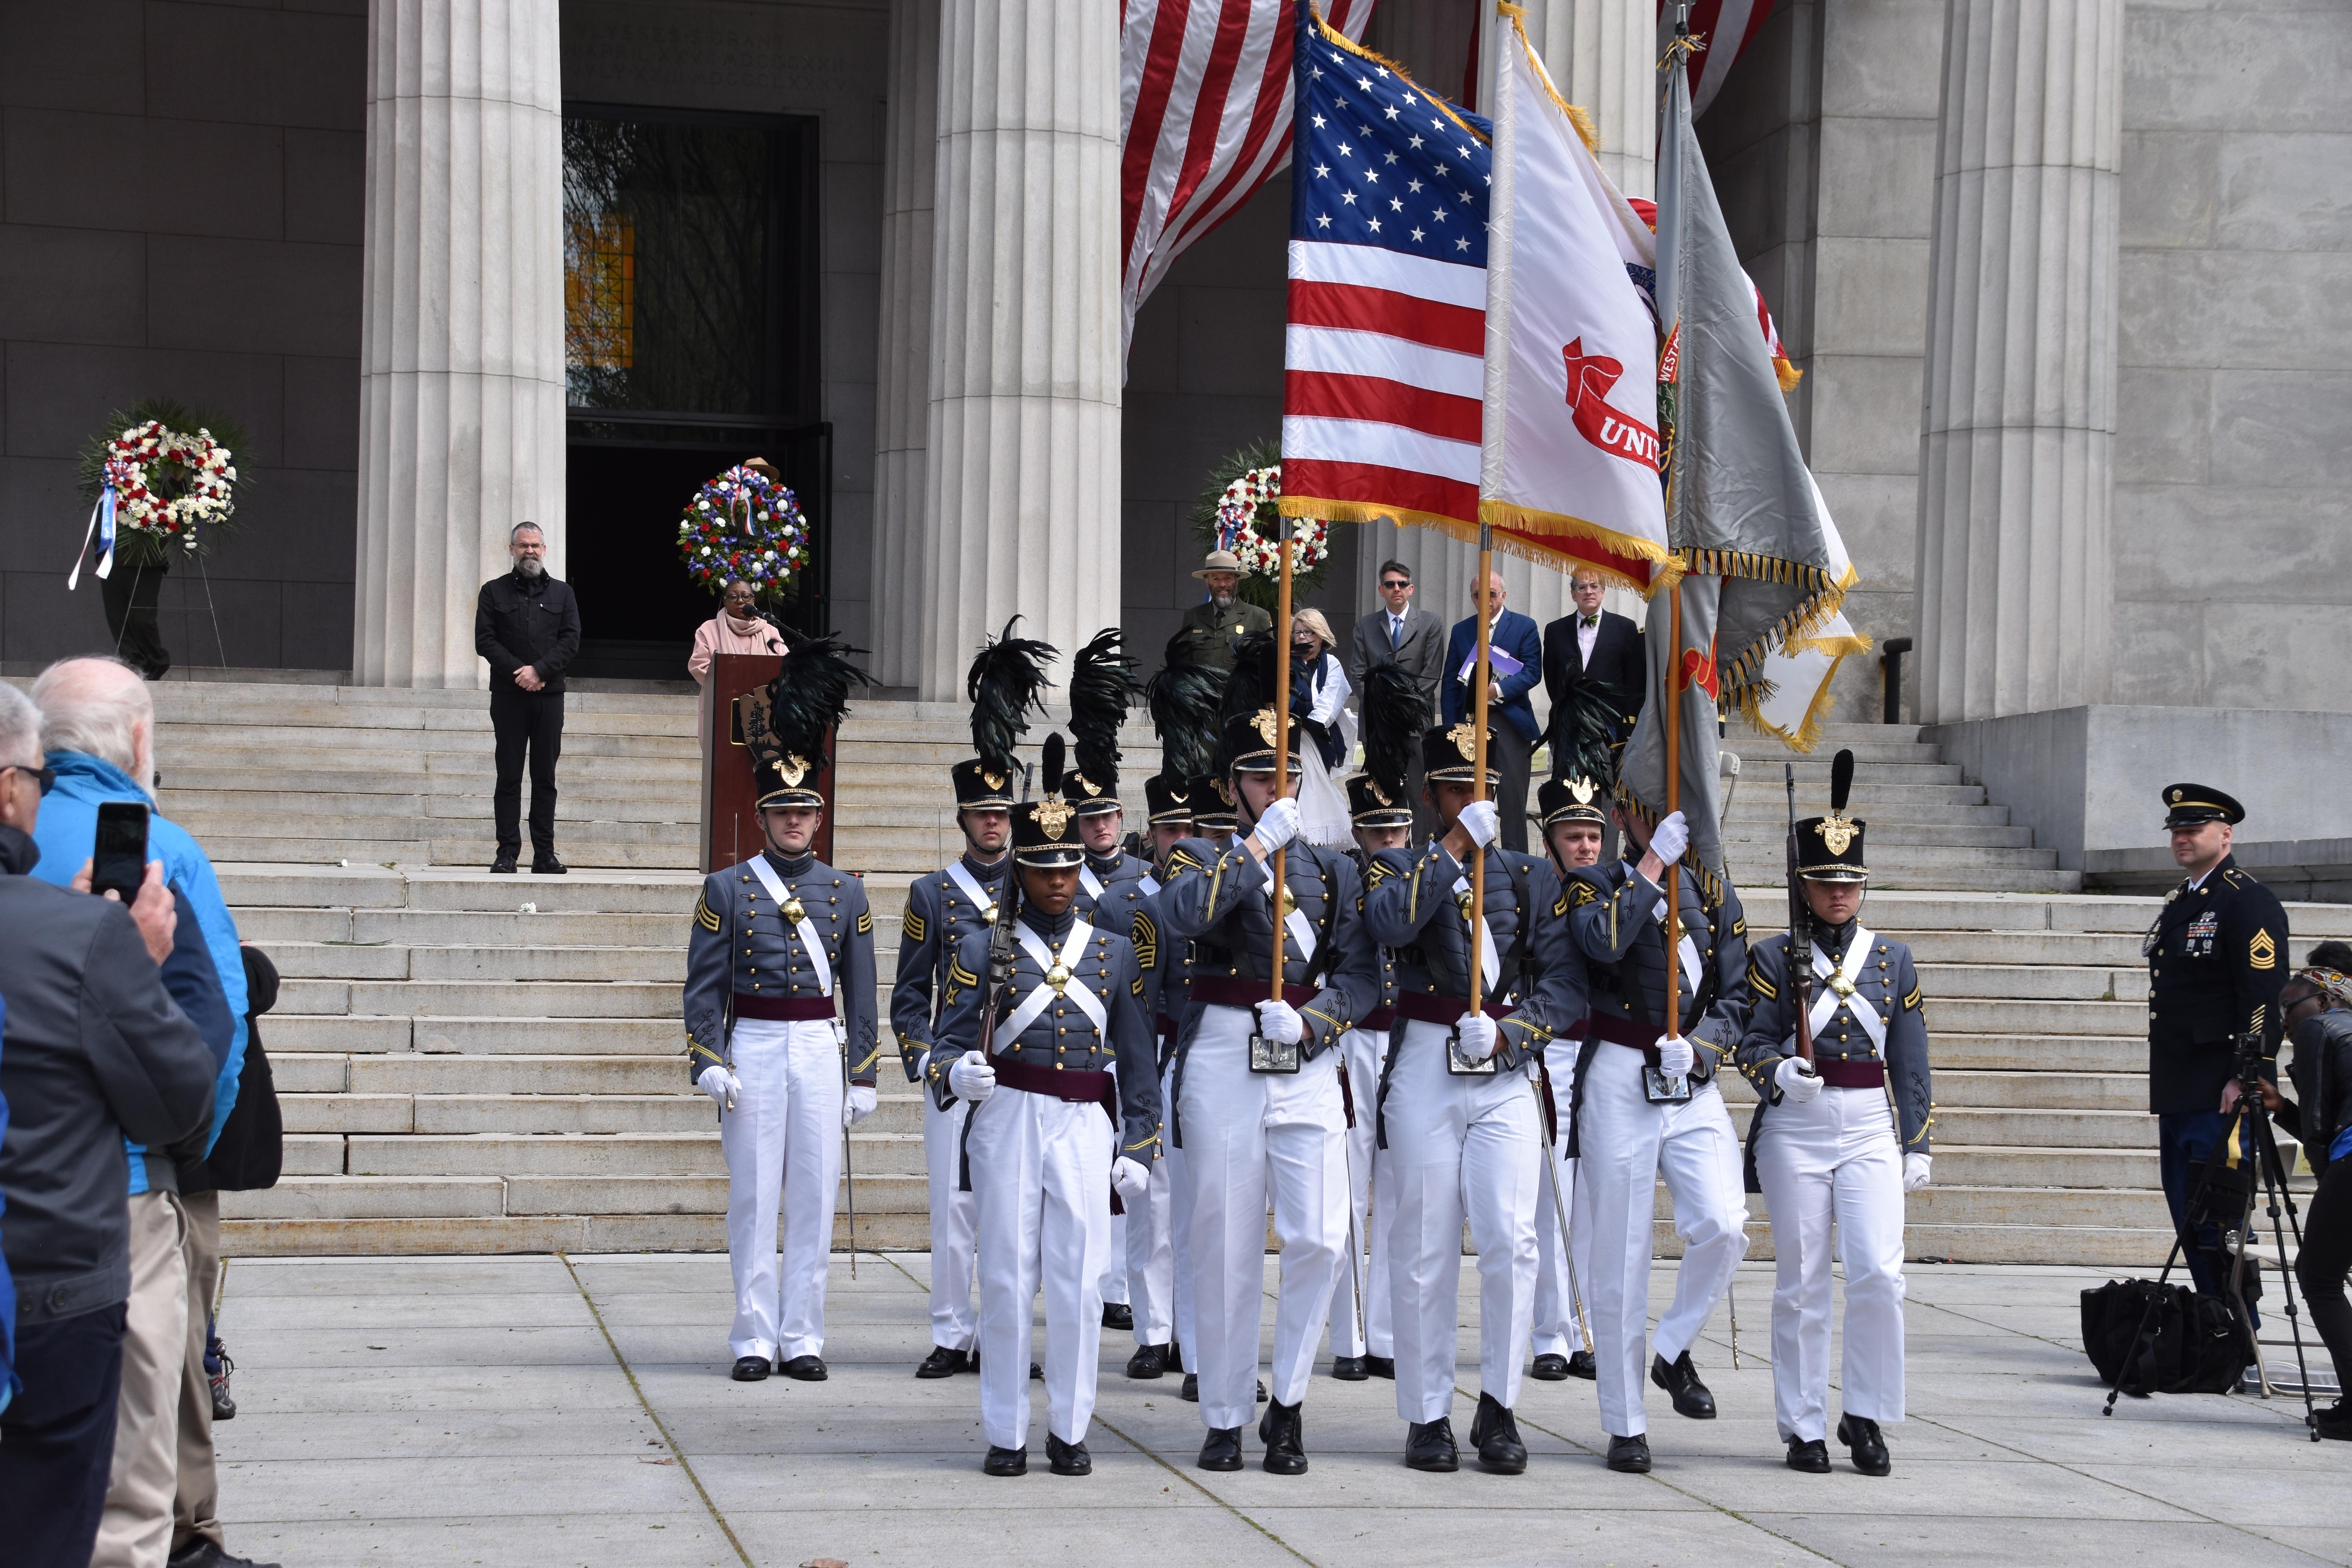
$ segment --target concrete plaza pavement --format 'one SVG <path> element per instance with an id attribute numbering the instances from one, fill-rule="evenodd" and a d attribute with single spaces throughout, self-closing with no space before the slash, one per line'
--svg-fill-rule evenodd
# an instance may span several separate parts
<path id="1" fill-rule="evenodd" d="M 219 1329 L 236 1362 L 237 1417 L 216 1429 L 230 1549 L 295 1568 L 355 1563 L 668 1565 L 923 1564 L 1267 1564 L 1770 1563 L 2352 1563 L 2352 1445 L 2305 1441 L 2299 1401 L 2164 1395 L 2099 1416 L 2103 1393 L 2079 1350 L 2077 1293 L 2099 1273 L 2055 1268 L 1913 1265 L 1908 1296 L 1910 1421 L 1889 1431 L 1895 1475 L 1862 1478 L 1833 1442 L 1834 1474 L 1801 1477 L 1785 1468 L 1770 1411 L 1769 1264 L 1748 1264 L 1738 1278 L 1742 1369 L 1732 1370 L 1727 1313 L 1718 1310 L 1696 1356 L 1724 1412 L 1715 1422 L 1685 1421 L 1651 1391 L 1652 1476 L 1606 1472 L 1592 1384 L 1526 1384 L 1517 1415 L 1533 1458 L 1525 1476 L 1423 1475 L 1403 1468 L 1392 1384 L 1316 1380 L 1305 1404 L 1310 1473 L 1289 1480 L 1263 1474 L 1253 1433 L 1244 1471 L 1213 1476 L 1192 1467 L 1202 1427 L 1174 1379 L 1131 1383 L 1121 1374 L 1130 1336 L 1106 1332 L 1091 1479 L 1047 1474 L 1040 1391 L 1026 1479 L 983 1478 L 974 1378 L 918 1383 L 909 1373 L 929 1345 L 925 1254 L 867 1254 L 833 1265 L 824 1384 L 729 1382 L 724 1338 L 732 1306 L 724 1257 L 688 1255 L 234 1260 L 226 1270 Z M 1457 1430 L 1465 1436 L 1476 1397 L 1475 1271 L 1465 1267 Z M 1672 1290 L 1672 1265 L 1654 1271 L 1654 1313 Z"/>

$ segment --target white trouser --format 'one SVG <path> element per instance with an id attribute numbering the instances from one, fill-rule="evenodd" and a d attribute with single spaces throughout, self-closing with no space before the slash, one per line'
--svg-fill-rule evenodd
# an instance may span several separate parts
<path id="1" fill-rule="evenodd" d="M 1641 1051 L 1606 1040 L 1599 1044 L 1588 1073 L 1580 1137 L 1581 1177 L 1589 1201 L 1591 1271 L 1580 1268 L 1594 1337 L 1600 1409 L 1605 1432 L 1617 1437 L 1645 1434 L 1643 1347 L 1657 1181 L 1663 1173 L 1672 1197 L 1675 1229 L 1685 1245 L 1672 1304 L 1657 1324 L 1654 1352 L 1672 1363 L 1691 1346 L 1727 1287 L 1748 1245 L 1740 1148 L 1718 1089 L 1712 1083 L 1697 1086 L 1687 1103 L 1653 1106 L 1643 1097 Z"/>
<path id="2" fill-rule="evenodd" d="M 842 1054 L 832 1021 L 741 1020 L 734 1026 L 731 1067 L 742 1085 L 736 1110 L 721 1113 L 721 1142 L 730 1177 L 728 1235 L 736 1300 L 730 1353 L 788 1360 L 823 1353 L 824 1301 L 840 1172 L 844 1088 Z M 782 1199 L 782 1268 L 779 1271 L 777 1221 Z"/>
<path id="3" fill-rule="evenodd" d="M 1129 1304 L 1129 1217 L 1126 1212 L 1110 1215 L 1110 1238 L 1108 1256 L 1097 1286 L 1097 1293 L 1106 1304 Z"/>
<path id="4" fill-rule="evenodd" d="M 1269 1194 L 1281 1256 L 1271 1379 L 1272 1398 L 1286 1405 L 1302 1402 L 1344 1254 L 1347 1218 L 1344 1128 L 1338 1050 L 1326 1050 L 1293 1074 L 1260 1075 L 1248 1071 L 1247 1038 L 1255 1022 L 1247 1007 L 1207 1006 L 1186 1052 L 1180 1110 L 1192 1205 L 1189 1261 L 1194 1272 L 1195 1341 L 1186 1341 L 1187 1365 L 1197 1367 L 1201 1416 L 1213 1431 L 1240 1427 L 1255 1414 Z"/>
<path id="5" fill-rule="evenodd" d="M 1776 1258 L 1773 1328 L 1775 1406 L 1781 1438 L 1827 1439 L 1826 1396 L 1831 1343 L 1832 1223 L 1836 1257 L 1845 1267 L 1845 1300 L 1841 1402 L 1844 1413 L 1883 1423 L 1901 1422 L 1905 1413 L 1904 1215 L 1901 1150 L 1884 1090 L 1829 1088 L 1809 1105 L 1786 1100 L 1770 1109 L 1757 1136 L 1756 1163 L 1769 1210 Z"/>
<path id="6" fill-rule="evenodd" d="M 1160 1158 L 1150 1163 L 1149 1188 L 1142 1199 L 1128 1203 L 1125 1228 L 1126 1280 L 1129 1287 L 1135 1342 L 1139 1345 L 1167 1345 L 1173 1331 L 1173 1252 L 1171 1231 L 1173 1162 L 1163 1138 Z M 1166 1080 L 1163 1074 L 1162 1091 L 1165 1105 Z"/>
<path id="7" fill-rule="evenodd" d="M 1532 1354 L 1570 1356 L 1586 1347 L 1574 1325 L 1575 1303 L 1568 1264 L 1573 1260 L 1576 1290 L 1585 1289 L 1591 1278 L 1590 1226 L 1578 1221 L 1576 1211 L 1578 1161 L 1566 1158 L 1576 1061 L 1582 1042 L 1559 1039 L 1547 1047 L 1545 1058 L 1552 1088 L 1559 1137 L 1552 1149 L 1551 1179 L 1559 1184 L 1557 1207 L 1549 1181 L 1538 1191 L 1537 1223 L 1538 1258 L 1530 1351 Z M 1561 1215 L 1568 1216 L 1571 1250 L 1564 1255 L 1560 1245 Z"/>
<path id="8" fill-rule="evenodd" d="M 1095 1407 L 1101 1309 L 1098 1283 L 1109 1241 L 1109 1174 L 1115 1133 L 1099 1102 L 1076 1103 L 1001 1087 L 973 1112 L 969 1146 L 982 1286 L 979 1327 L 982 1426 L 992 1447 L 1025 1449 L 1032 1411 L 1029 1373 L 1034 1299 L 1043 1289 L 1047 1321 L 1044 1372 L 1050 1433 L 1068 1443 L 1083 1442 Z"/>
<path id="9" fill-rule="evenodd" d="M 970 1103 L 960 1100 L 947 1110 L 941 1110 L 928 1086 L 918 1086 L 923 1101 L 923 1136 L 928 1175 L 930 1247 L 930 1313 L 934 1345 L 966 1352 L 973 1346 L 976 1323 L 972 1289 L 975 1264 L 973 1194 L 959 1190 L 962 1131 L 970 1111 Z"/>
<path id="10" fill-rule="evenodd" d="M 1532 1065 L 1487 1076 L 1456 1077 L 1445 1070 L 1446 1028 L 1414 1019 L 1405 1025 L 1384 1110 L 1397 1199 L 1389 1223 L 1398 1410 L 1407 1422 L 1428 1423 L 1450 1413 L 1455 1381 L 1461 1240 L 1465 1216 L 1479 1262 L 1480 1387 L 1507 1408 L 1516 1404 L 1530 1329 L 1538 1253 L 1536 1230 L 1542 1141 Z"/>
<path id="11" fill-rule="evenodd" d="M 1393 1205 L 1385 1152 L 1378 1149 L 1378 1091 L 1381 1068 L 1387 1052 L 1388 1034 L 1358 1029 L 1347 1031 L 1340 1040 L 1356 1121 L 1346 1137 L 1352 1225 L 1349 1244 L 1358 1249 L 1353 1264 L 1343 1258 L 1331 1307 L 1330 1342 L 1333 1356 L 1392 1355 L 1388 1249 L 1384 1224 Z M 1356 1284 L 1360 1270 L 1363 1279 L 1362 1334 L 1359 1333 Z"/>
<path id="12" fill-rule="evenodd" d="M 1191 1235 L 1193 1209 L 1192 1195 L 1183 1151 L 1175 1145 L 1168 1131 L 1174 1122 L 1173 1114 L 1163 1116 L 1164 1159 L 1160 1163 L 1168 1172 L 1171 1299 L 1172 1302 L 1171 1342 L 1180 1346 L 1182 1366 L 1197 1372 L 1195 1295 L 1191 1259 Z M 1162 1107 L 1173 1107 L 1175 1063 L 1172 1055 L 1169 1068 L 1162 1076 Z"/>

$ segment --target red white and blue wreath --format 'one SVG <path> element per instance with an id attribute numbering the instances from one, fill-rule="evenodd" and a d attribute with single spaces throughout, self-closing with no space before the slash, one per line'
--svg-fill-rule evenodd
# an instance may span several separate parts
<path id="1" fill-rule="evenodd" d="M 810 563 L 807 524 L 792 489 L 750 466 L 734 466 L 705 484 L 685 509 L 677 531 L 678 546 L 693 580 L 716 596 L 730 580 L 741 579 L 764 599 L 782 595 Z"/>
<path id="2" fill-rule="evenodd" d="M 1281 494 L 1280 465 L 1246 469 L 1225 488 L 1215 507 L 1217 545 L 1235 554 L 1245 574 L 1276 577 L 1280 571 L 1278 500 Z M 1293 518 L 1290 522 L 1292 565 L 1295 576 L 1313 572 L 1327 561 L 1329 552 L 1328 524 L 1322 519 Z"/>

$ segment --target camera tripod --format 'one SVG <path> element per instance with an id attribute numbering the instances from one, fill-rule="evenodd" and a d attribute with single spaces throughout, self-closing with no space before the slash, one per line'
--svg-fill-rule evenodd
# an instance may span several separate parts
<path id="1" fill-rule="evenodd" d="M 2250 1038 L 2240 1046 L 2237 1060 L 2238 1101 L 2226 1124 L 2222 1149 L 2252 1149 L 2256 1180 L 2250 1184 L 2235 1227 L 2222 1232 L 2223 1249 L 2230 1257 L 2225 1292 L 2237 1308 L 2266 1398 L 2270 1384 L 2244 1290 L 2248 1246 L 2259 1237 L 2253 1212 L 2257 1196 L 2263 1198 L 2278 1254 L 2284 1308 L 2294 1345 L 2310 1442 L 2321 1441 L 2285 1239 L 2291 1231 L 2299 1253 L 2302 1242 L 2299 1221 L 2270 1119 L 2263 1107 L 2259 1041 Z M 2102 1415 L 2112 1416 L 2124 1381 L 2148 1334 L 2161 1292 L 2176 1263 L 2180 1261 L 2221 1158 L 2209 1161 L 2186 1207 L 2188 1223 L 2176 1227 L 2176 1238 L 2144 1314 L 2109 1388 Z"/>

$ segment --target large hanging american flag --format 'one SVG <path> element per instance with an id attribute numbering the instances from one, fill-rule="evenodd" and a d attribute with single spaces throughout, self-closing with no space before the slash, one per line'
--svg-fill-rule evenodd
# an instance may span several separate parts
<path id="1" fill-rule="evenodd" d="M 1293 34 L 1288 0 L 1127 0 L 1122 33 L 1122 300 L 1126 337 L 1131 341 L 1135 315 L 1177 257 L 1229 216 L 1274 174 L 1287 165 L 1291 157 Z M 1374 0 L 1328 0 L 1330 26 L 1346 37 L 1360 37 Z"/>

